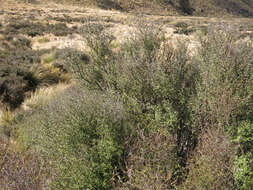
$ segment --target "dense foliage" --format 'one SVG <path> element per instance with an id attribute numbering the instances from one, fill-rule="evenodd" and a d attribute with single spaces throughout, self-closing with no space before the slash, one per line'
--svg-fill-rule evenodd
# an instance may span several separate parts
<path id="1" fill-rule="evenodd" d="M 72 72 L 75 83 L 48 101 L 47 105 L 42 106 L 19 113 L 8 123 L 11 133 L 19 145 L 21 150 L 38 154 L 40 159 L 28 155 L 25 163 L 34 163 L 38 172 L 27 175 L 25 179 L 36 188 L 61 189 L 157 189 L 196 189 L 202 190 L 227 189 L 250 190 L 253 186 L 253 154 L 252 150 L 253 108 L 253 54 L 252 43 L 241 40 L 236 29 L 229 27 L 213 26 L 206 35 L 200 36 L 199 40 L 200 44 L 195 54 L 190 54 L 187 41 L 177 42 L 176 47 L 171 46 L 161 32 L 148 25 L 143 25 L 143 28 L 121 45 L 113 45 L 113 37 L 102 30 L 91 24 L 84 32 L 90 49 L 87 54 L 76 50 L 66 49 L 54 54 L 59 56 L 63 54 L 62 64 Z M 0 154 L 0 176 L 4 175 L 6 160 L 16 158 L 5 150 L 6 154 Z M 0 180 L 0 187 L 4 187 L 5 181 L 12 179 L 8 177 Z M 29 170 L 29 165 L 24 164 L 23 168 Z M 20 166 L 14 166 L 14 172 Z M 26 185 L 19 188 L 28 189 Z M 40 172 L 42 166 L 46 169 Z M 15 174 L 8 171 L 10 176 Z M 9 188 L 15 189 L 17 185 Z"/>

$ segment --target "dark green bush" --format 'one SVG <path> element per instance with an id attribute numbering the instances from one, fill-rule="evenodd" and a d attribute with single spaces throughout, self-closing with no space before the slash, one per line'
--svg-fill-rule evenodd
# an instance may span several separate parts
<path id="1" fill-rule="evenodd" d="M 174 30 L 174 33 L 179 34 L 183 34 L 188 35 L 196 31 L 195 29 L 191 28 L 177 28 L 175 32 Z"/>
<path id="2" fill-rule="evenodd" d="M 29 3 L 33 4 L 37 3 L 37 0 L 17 0 L 25 3 Z"/>
<path id="3" fill-rule="evenodd" d="M 179 22 L 175 24 L 175 27 L 180 28 L 187 28 L 189 25 L 185 22 Z"/>
<path id="4" fill-rule="evenodd" d="M 64 36 L 74 33 L 74 28 L 68 28 L 66 24 L 64 23 L 58 23 L 56 24 L 50 24 L 46 25 L 44 31 L 45 29 L 45 33 L 51 33 L 55 35 L 56 36 Z"/>
<path id="5" fill-rule="evenodd" d="M 188 0 L 179 0 L 179 3 L 181 7 L 181 9 L 183 12 L 183 13 L 191 15 L 193 11 L 192 7 L 191 9 L 190 1 Z"/>
<path id="6" fill-rule="evenodd" d="M 32 37 L 39 35 L 42 35 L 44 31 L 44 26 L 38 23 L 33 23 L 29 21 L 25 21 L 18 19 L 14 19 L 14 18 L 8 21 L 11 22 L 8 24 L 3 32 L 3 33 L 7 35 L 20 34 L 26 34 Z"/>
<path id="7" fill-rule="evenodd" d="M 46 86 L 59 83 L 60 82 L 68 82 L 71 78 L 67 65 L 64 61 L 68 54 L 63 52 L 68 52 L 68 50 L 55 50 L 57 55 L 53 58 L 54 64 L 50 67 L 44 67 L 41 63 L 41 56 L 45 54 L 50 52 L 50 50 L 41 50 L 36 51 L 31 49 L 31 44 L 30 40 L 24 37 L 14 36 L 5 36 L 4 41 L 9 42 L 0 44 L 5 47 L 0 50 L 0 89 L 1 87 L 0 95 L 0 99 L 1 105 L 12 109 L 12 110 L 18 107 L 23 101 L 25 97 L 29 97 L 30 92 L 34 91 L 37 87 Z M 58 54 L 62 54 L 61 56 Z"/>
<path id="8" fill-rule="evenodd" d="M 0 101 L 2 105 L 2 106 L 6 106 L 6 108 L 14 109 L 18 107 L 23 101 L 27 92 L 30 91 L 34 90 L 37 86 L 39 81 L 37 79 L 33 74 L 32 72 L 28 71 L 27 71 L 21 67 L 14 67 L 8 66 L 4 65 L 0 65 L 1 69 L 0 70 L 0 77 L 1 75 L 0 83 Z"/>
<path id="9" fill-rule="evenodd" d="M 36 22 L 26 21 L 14 18 L 9 20 L 9 24 L 7 25 L 5 29 L 2 33 L 6 35 L 12 35 L 25 34 L 32 37 L 39 36 L 40 36 L 46 33 L 51 33 L 57 36 L 65 36 L 74 32 L 74 28 L 70 28 L 64 23 L 48 24 L 44 25 L 40 23 Z"/>

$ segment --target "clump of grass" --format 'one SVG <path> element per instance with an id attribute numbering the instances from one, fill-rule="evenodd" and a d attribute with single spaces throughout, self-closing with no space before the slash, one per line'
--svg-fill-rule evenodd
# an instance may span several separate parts
<path id="1" fill-rule="evenodd" d="M 15 117 L 14 118 L 14 113 L 9 110 L 5 110 L 7 111 L 1 111 L 0 116 L 1 114 L 0 121 L 0 126 L 9 126 L 13 121 Z"/>
<path id="2" fill-rule="evenodd" d="M 48 39 L 49 38 L 44 37 L 40 38 L 38 40 L 39 43 L 46 43 L 51 41 Z"/>
<path id="3" fill-rule="evenodd" d="M 58 84 L 55 86 L 45 87 L 35 90 L 35 92 L 31 94 L 31 96 L 25 100 L 22 104 L 22 108 L 26 110 L 27 109 L 39 109 L 45 107 L 52 98 L 60 95 L 60 93 L 68 87 L 68 85 L 64 84 Z"/>
<path id="4" fill-rule="evenodd" d="M 52 51 L 51 53 L 44 56 L 43 56 L 42 60 L 42 64 L 34 71 L 35 75 L 40 82 L 40 86 L 51 84 L 56 84 L 60 82 L 70 83 L 68 82 L 70 82 L 72 78 L 72 73 L 71 75 L 70 70 L 68 67 L 68 63 L 69 61 L 73 61 L 72 58 L 76 61 L 80 61 L 81 57 L 78 58 L 74 55 L 79 53 L 82 55 L 84 54 L 75 50 L 66 48 L 68 49 L 58 50 Z"/>
<path id="5" fill-rule="evenodd" d="M 12 111 L 8 110 L 0 110 L 0 143 L 1 141 L 3 142 L 7 142 L 9 139 L 11 135 L 12 131 L 11 125 L 14 123 L 15 119 L 15 115 Z"/>
<path id="6" fill-rule="evenodd" d="M 42 61 L 43 59 L 43 63 L 48 64 L 53 62 L 55 58 L 55 54 L 53 51 L 52 53 L 45 55 L 44 54 Z"/>

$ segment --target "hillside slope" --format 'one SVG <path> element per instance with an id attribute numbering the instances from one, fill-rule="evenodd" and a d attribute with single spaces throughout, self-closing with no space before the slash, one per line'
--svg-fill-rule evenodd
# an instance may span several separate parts
<path id="1" fill-rule="evenodd" d="M 207 0 L 137 0 L 139 1 L 133 0 L 53 0 L 59 3 L 77 3 L 86 6 L 97 6 L 101 8 L 108 9 L 115 9 L 119 10 L 135 12 L 140 13 L 165 14 L 174 15 L 186 15 L 211 16 L 226 16 L 230 15 L 237 16 L 249 17 L 253 17 L 253 0 L 211 0 L 213 1 Z"/>
<path id="2" fill-rule="evenodd" d="M 213 1 L 205 0 L 190 0 L 191 2 L 191 6 L 194 10 L 194 14 L 207 16 L 208 15 L 219 15 L 228 14 L 236 16 L 240 16 L 251 17 L 253 16 L 253 0 L 225 0 L 227 1 L 221 0 L 211 0 Z"/>

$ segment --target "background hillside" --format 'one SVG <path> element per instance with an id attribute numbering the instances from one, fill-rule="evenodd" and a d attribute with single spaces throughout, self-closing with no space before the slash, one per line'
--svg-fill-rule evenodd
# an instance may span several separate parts
<path id="1" fill-rule="evenodd" d="M 205 0 L 190 0 L 192 8 L 194 8 L 194 12 L 195 14 L 204 15 L 214 15 L 231 14 L 237 16 L 247 16 L 252 17 L 253 15 L 253 1 L 251 0 L 225 0 L 227 1 L 221 0 L 211 0 L 213 1 Z"/>
<path id="2" fill-rule="evenodd" d="M 253 0 L 211 0 L 213 1 L 207 0 L 136 0 L 76 0 L 53 0 L 59 3 L 76 3 L 81 4 L 87 6 L 91 5 L 96 6 L 107 9 L 115 9 L 127 11 L 135 11 L 154 14 L 156 13 L 163 14 L 178 15 L 182 15 L 189 14 L 187 15 L 210 16 L 225 16 L 230 15 L 248 17 L 253 17 Z"/>

